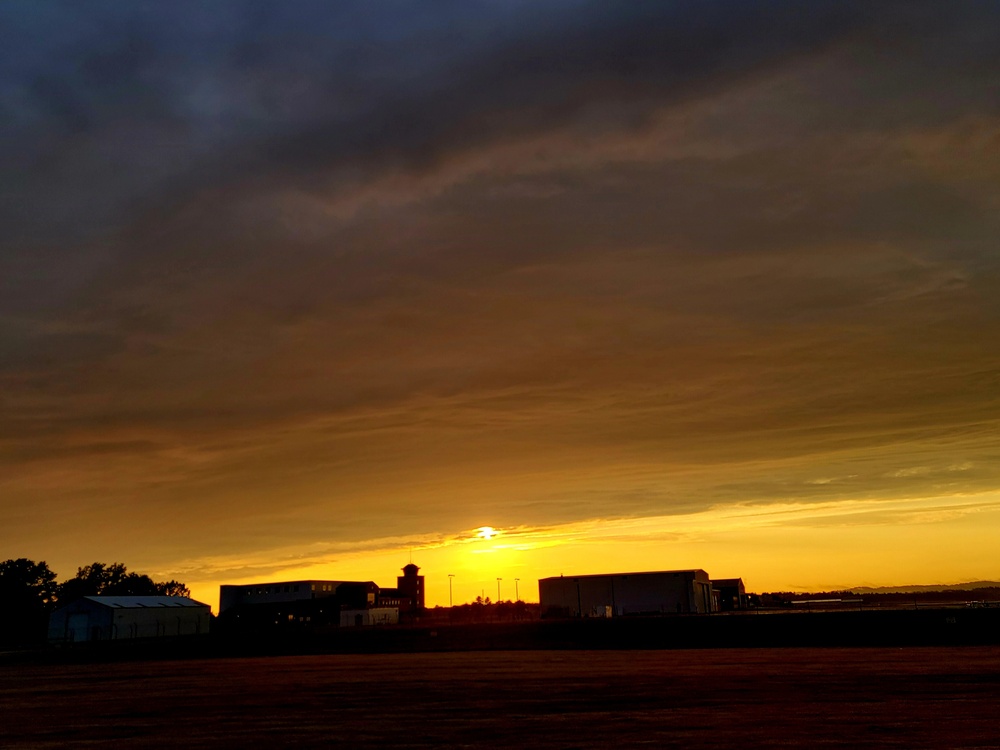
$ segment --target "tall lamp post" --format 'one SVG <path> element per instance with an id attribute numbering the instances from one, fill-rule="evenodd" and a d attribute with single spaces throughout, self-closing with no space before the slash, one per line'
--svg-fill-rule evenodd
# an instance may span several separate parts
<path id="1" fill-rule="evenodd" d="M 449 606 L 453 608 L 453 598 L 452 585 L 454 574 L 448 574 L 449 580 Z"/>
<path id="2" fill-rule="evenodd" d="M 520 579 L 518 578 L 514 578 L 515 584 L 515 593 L 516 601 L 520 602 L 518 583 Z"/>
<path id="3" fill-rule="evenodd" d="M 498 587 L 498 591 L 497 602 L 499 603 L 501 599 L 501 584 L 502 578 L 498 577 L 497 579 Z"/>

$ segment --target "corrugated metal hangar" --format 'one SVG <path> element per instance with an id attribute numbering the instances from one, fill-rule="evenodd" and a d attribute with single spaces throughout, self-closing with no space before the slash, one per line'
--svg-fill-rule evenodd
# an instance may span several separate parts
<path id="1" fill-rule="evenodd" d="M 49 619 L 49 640 L 56 642 L 102 641 L 207 634 L 209 630 L 210 606 L 185 597 L 167 596 L 87 596 L 54 611 Z"/>
<path id="2" fill-rule="evenodd" d="M 539 580 L 539 595 L 543 614 L 579 617 L 606 617 L 628 615 L 681 613 L 708 613 L 713 611 L 712 581 L 704 570 L 690 570 L 552 577 Z"/>

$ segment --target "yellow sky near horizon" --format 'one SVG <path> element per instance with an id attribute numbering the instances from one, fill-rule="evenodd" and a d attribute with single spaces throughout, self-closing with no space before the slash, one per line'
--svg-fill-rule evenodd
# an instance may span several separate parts
<path id="1" fill-rule="evenodd" d="M 402 566 L 412 558 L 426 578 L 427 606 L 448 606 L 450 592 L 456 604 L 467 603 L 482 595 L 496 601 L 498 577 L 502 599 L 515 599 L 515 586 L 524 601 L 537 601 L 537 579 L 550 576 L 702 568 L 715 578 L 742 577 L 749 591 L 833 591 L 850 587 L 925 584 L 947 585 L 988 579 L 995 574 L 996 553 L 992 545 L 1000 518 L 1000 491 L 976 494 L 870 502 L 860 500 L 719 507 L 687 515 L 590 521 L 543 528 L 477 528 L 448 539 L 415 540 L 411 547 L 398 546 L 398 540 L 371 540 L 369 549 L 345 552 L 328 549 L 266 551 L 257 559 L 205 559 L 189 562 L 191 574 L 217 566 L 231 570 L 285 559 L 285 564 L 268 575 L 189 580 L 193 598 L 218 606 L 218 585 L 302 579 L 369 580 L 391 588 Z"/>

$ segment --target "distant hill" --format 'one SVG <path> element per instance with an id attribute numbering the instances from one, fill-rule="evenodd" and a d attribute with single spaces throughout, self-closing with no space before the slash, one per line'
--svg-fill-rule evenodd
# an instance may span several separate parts
<path id="1" fill-rule="evenodd" d="M 885 594 L 900 593 L 911 594 L 952 591 L 967 591 L 988 588 L 1000 588 L 1000 582 L 994 581 L 977 581 L 950 585 L 921 585 L 899 586 L 869 587 L 854 587 L 849 590 L 857 594 Z"/>

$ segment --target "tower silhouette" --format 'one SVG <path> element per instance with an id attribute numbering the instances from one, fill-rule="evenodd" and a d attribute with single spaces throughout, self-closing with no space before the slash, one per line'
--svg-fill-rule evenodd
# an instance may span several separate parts
<path id="1" fill-rule="evenodd" d="M 424 586 L 424 576 L 419 575 L 419 567 L 411 562 L 402 569 L 403 575 L 397 577 L 397 589 L 402 597 L 410 598 L 414 610 L 423 610 L 425 605 Z"/>

